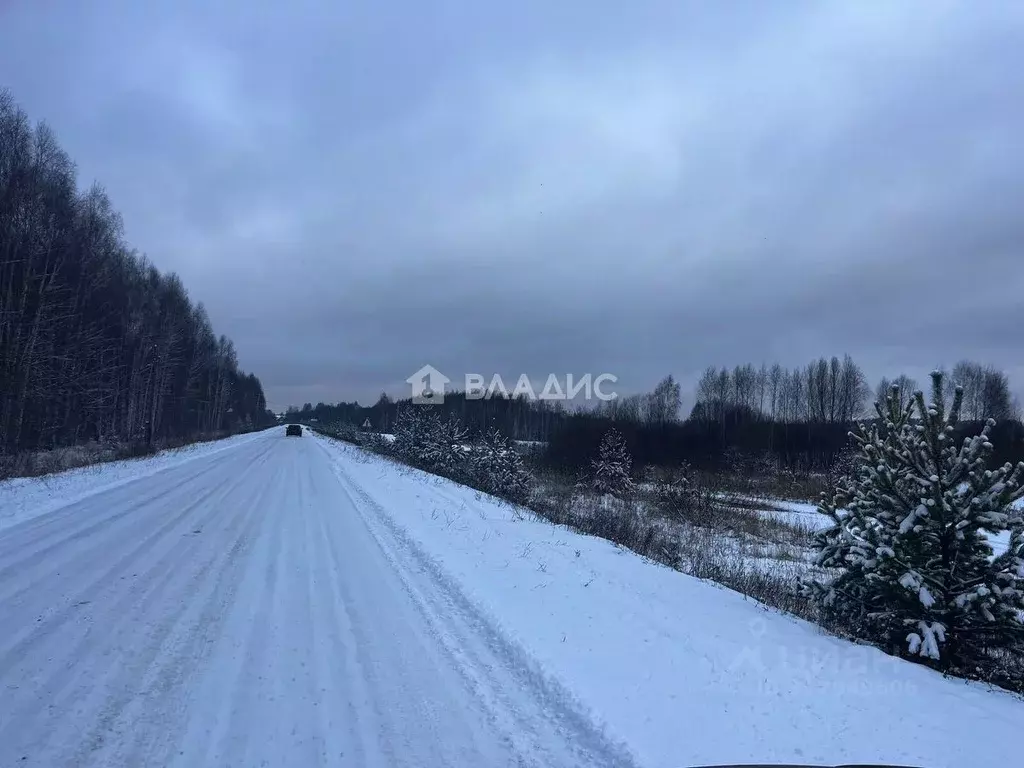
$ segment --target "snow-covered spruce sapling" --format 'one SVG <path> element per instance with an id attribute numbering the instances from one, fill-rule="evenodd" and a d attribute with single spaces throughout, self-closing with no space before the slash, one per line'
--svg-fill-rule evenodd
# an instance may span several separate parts
<path id="1" fill-rule="evenodd" d="M 858 635 L 879 643 L 893 652 L 924 661 L 947 670 L 988 663 L 993 652 L 1024 653 L 1024 519 L 1012 504 L 1023 496 L 1024 464 L 987 469 L 993 449 L 989 433 L 996 422 L 989 420 L 980 433 L 957 444 L 955 436 L 963 393 L 957 389 L 948 412 L 943 395 L 943 375 L 932 373 L 932 401 L 927 406 L 920 390 L 902 409 L 896 387 L 883 403 L 876 403 L 878 418 L 871 426 L 860 425 L 854 436 L 858 450 L 852 473 L 831 497 L 824 497 L 818 508 L 833 524 L 817 535 L 818 564 L 837 573 L 827 581 L 810 581 L 805 586 L 826 615 Z M 995 557 L 990 537 L 1009 533 L 1009 548 Z"/>
<path id="2" fill-rule="evenodd" d="M 620 433 L 613 428 L 605 433 L 600 444 L 597 458 L 592 461 L 593 480 L 592 478 L 593 490 L 602 495 L 611 495 L 621 499 L 633 492 L 634 488 L 630 473 L 632 468 L 632 458 Z"/>
<path id="3" fill-rule="evenodd" d="M 395 434 L 392 451 L 396 457 L 413 466 L 454 479 L 459 479 L 465 460 L 464 442 L 467 432 L 454 417 L 444 418 L 435 410 L 436 406 L 409 405 L 399 409 L 395 424 Z"/>
<path id="4" fill-rule="evenodd" d="M 395 456 L 401 460 L 411 464 L 415 464 L 424 444 L 426 432 L 425 415 L 424 411 L 418 406 L 407 405 L 398 409 L 394 429 L 394 438 L 391 449 Z"/>
<path id="5" fill-rule="evenodd" d="M 521 502 L 528 498 L 532 480 L 523 462 L 521 455 L 497 429 L 491 429 L 474 447 L 469 459 L 472 479 L 477 486 L 489 493 L 512 501 Z"/>
<path id="6" fill-rule="evenodd" d="M 437 413 L 432 412 L 426 417 L 423 445 L 418 457 L 419 465 L 431 472 L 456 480 L 461 480 L 466 462 L 465 442 L 467 437 L 467 431 L 453 415 L 446 419 Z"/>

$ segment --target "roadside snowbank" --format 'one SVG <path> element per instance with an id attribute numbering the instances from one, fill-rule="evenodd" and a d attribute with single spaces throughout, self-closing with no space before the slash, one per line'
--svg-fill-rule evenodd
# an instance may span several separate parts
<path id="1" fill-rule="evenodd" d="M 613 739 L 625 741 L 643 764 L 662 768 L 727 762 L 887 763 L 968 767 L 1011 764 L 1019 752 L 1019 734 L 1024 732 L 1024 701 L 977 684 L 945 679 L 930 670 L 827 635 L 808 623 L 767 611 L 735 592 L 656 566 L 603 540 L 582 536 L 532 519 L 518 520 L 511 509 L 466 487 L 382 461 L 355 448 L 317 437 L 335 459 L 341 477 L 364 489 L 378 508 L 407 532 L 512 639 L 528 651 L 548 673 L 570 689 Z"/>
<path id="2" fill-rule="evenodd" d="M 0 530 L 75 503 L 94 494 L 128 483 L 189 461 L 210 456 L 261 436 L 265 431 L 238 435 L 220 440 L 186 446 L 161 452 L 153 456 L 92 465 L 41 477 L 16 478 L 0 481 Z"/>

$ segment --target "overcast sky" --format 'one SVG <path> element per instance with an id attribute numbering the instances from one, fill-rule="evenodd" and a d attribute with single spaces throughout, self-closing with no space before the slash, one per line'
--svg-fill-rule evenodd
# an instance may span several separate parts
<path id="1" fill-rule="evenodd" d="M 164 270 L 179 272 L 194 299 L 205 303 L 216 329 L 234 339 L 242 366 L 260 375 L 272 407 L 405 393 L 404 379 L 426 362 L 455 377 L 468 370 L 485 374 L 615 373 L 622 391 L 644 390 L 671 372 L 689 389 L 705 366 L 768 361 L 801 366 L 814 356 L 851 353 L 871 376 L 913 374 L 966 357 L 1004 367 L 1020 389 L 1024 375 L 1024 3 L 1006 2 L 727 2 L 668 0 L 366 1 L 0 0 L 0 82 L 34 118 L 48 121 L 80 168 L 80 185 L 101 181 L 124 216 L 128 239 Z"/>

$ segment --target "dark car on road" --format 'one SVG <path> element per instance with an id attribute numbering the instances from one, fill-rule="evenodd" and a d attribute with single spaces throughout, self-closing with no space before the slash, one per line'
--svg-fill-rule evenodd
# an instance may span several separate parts
<path id="1" fill-rule="evenodd" d="M 301 425 L 297 424 L 289 424 L 286 428 L 286 436 L 302 436 L 302 429 Z"/>

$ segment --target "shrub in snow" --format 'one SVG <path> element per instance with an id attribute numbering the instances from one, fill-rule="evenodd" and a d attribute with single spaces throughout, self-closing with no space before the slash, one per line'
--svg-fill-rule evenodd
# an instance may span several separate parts
<path id="1" fill-rule="evenodd" d="M 476 487 L 489 493 L 512 501 L 523 502 L 528 498 L 532 482 L 531 476 L 524 465 L 520 454 L 496 428 L 484 435 L 483 439 L 474 445 L 469 458 L 471 480 Z"/>
<path id="2" fill-rule="evenodd" d="M 361 439 L 360 443 L 364 449 L 380 454 L 388 455 L 393 453 L 392 448 L 392 443 L 385 439 L 381 434 L 372 431 L 365 434 Z"/>
<path id="3" fill-rule="evenodd" d="M 408 405 L 398 410 L 394 427 L 394 440 L 391 446 L 391 451 L 396 457 L 410 464 L 417 464 L 426 441 L 426 433 L 427 429 L 423 407 Z"/>
<path id="4" fill-rule="evenodd" d="M 685 504 L 695 496 L 697 491 L 697 484 L 694 478 L 692 470 L 687 462 L 682 462 L 678 469 L 657 483 L 655 487 L 658 500 L 663 503 L 670 505 Z"/>
<path id="5" fill-rule="evenodd" d="M 360 434 L 354 425 L 346 421 L 340 421 L 334 424 L 322 427 L 321 431 L 330 436 L 344 441 L 357 444 L 362 442 Z"/>
<path id="6" fill-rule="evenodd" d="M 611 428 L 604 436 L 600 445 L 598 455 L 592 462 L 592 487 L 599 494 L 609 494 L 621 498 L 633 492 L 634 488 L 630 474 L 632 466 L 632 458 L 627 449 L 626 442 L 617 430 Z"/>
<path id="7" fill-rule="evenodd" d="M 374 449 L 394 456 L 405 463 L 460 482 L 465 482 L 494 495 L 516 502 L 526 502 L 531 489 L 532 479 L 523 463 L 522 456 L 499 431 L 493 430 L 471 447 L 466 446 L 467 431 L 455 417 L 444 418 L 431 406 L 410 405 L 399 410 L 394 429 L 394 440 L 389 444 L 378 437 L 374 444 Z"/>
<path id="8" fill-rule="evenodd" d="M 699 525 L 710 524 L 712 516 L 712 508 L 710 495 L 701 485 L 688 463 L 683 462 L 677 471 L 668 478 L 655 486 L 655 497 L 663 514 L 673 520 L 690 522 Z"/>
<path id="9" fill-rule="evenodd" d="M 410 405 L 399 411 L 395 425 L 395 437 L 390 451 L 398 458 L 414 466 L 455 479 L 459 478 L 466 460 L 465 438 L 467 433 L 455 418 L 443 419 L 432 406 Z"/>
<path id="10" fill-rule="evenodd" d="M 455 417 L 444 419 L 438 414 L 430 413 L 426 418 L 425 440 L 419 459 L 420 466 L 429 471 L 454 479 L 461 479 L 467 458 L 467 450 L 465 446 L 467 432 Z"/>
<path id="11" fill-rule="evenodd" d="M 855 445 L 847 444 L 836 455 L 831 464 L 827 469 L 825 475 L 826 488 L 834 490 L 852 474 L 854 468 L 856 456 L 858 452 Z"/>
<path id="12" fill-rule="evenodd" d="M 861 425 L 853 436 L 858 447 L 852 472 L 831 498 L 823 497 L 818 510 L 830 518 L 833 526 L 817 535 L 818 565 L 837 571 L 833 579 L 804 585 L 826 615 L 851 630 L 896 652 L 947 669 L 963 669 L 990 661 L 994 654 L 1017 654 L 1024 650 L 1024 520 L 1011 504 L 1024 495 L 1021 485 L 1024 464 L 986 469 L 993 447 L 988 434 L 995 423 L 991 419 L 979 434 L 956 445 L 953 435 L 959 416 L 963 392 L 958 389 L 947 413 L 941 373 L 932 373 L 932 402 L 927 406 L 921 391 L 902 408 L 897 390 L 876 407 L 879 419 L 870 426 Z M 1009 532 L 1010 544 L 1006 552 L 995 558 L 989 536 Z"/>

